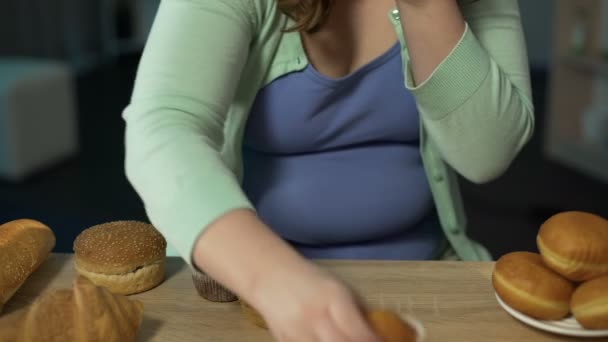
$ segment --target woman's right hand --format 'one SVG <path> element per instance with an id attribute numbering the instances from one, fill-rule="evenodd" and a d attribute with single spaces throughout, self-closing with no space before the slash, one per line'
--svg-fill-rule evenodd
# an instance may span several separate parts
<path id="1" fill-rule="evenodd" d="M 308 262 L 288 270 L 276 270 L 272 276 L 260 283 L 252 305 L 259 310 L 275 339 L 280 342 L 377 342 L 381 341 L 373 332 L 363 314 L 362 309 L 356 297 L 350 289 L 329 273 Z"/>
<path id="2" fill-rule="evenodd" d="M 233 291 L 261 313 L 275 338 L 280 342 L 371 342 L 380 341 L 374 335 L 365 318 L 353 292 L 330 273 L 301 257 L 295 250 L 263 224 L 251 210 L 235 210 L 225 215 L 209 226 L 197 242 L 192 257 L 196 266 Z"/>

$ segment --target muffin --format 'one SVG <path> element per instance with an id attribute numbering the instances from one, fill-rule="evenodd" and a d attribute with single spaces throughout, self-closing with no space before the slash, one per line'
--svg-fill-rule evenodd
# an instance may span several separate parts
<path id="1" fill-rule="evenodd" d="M 205 273 L 193 268 L 192 271 L 192 279 L 195 287 L 199 295 L 205 299 L 212 302 L 235 302 L 238 298 L 230 291 Z"/>

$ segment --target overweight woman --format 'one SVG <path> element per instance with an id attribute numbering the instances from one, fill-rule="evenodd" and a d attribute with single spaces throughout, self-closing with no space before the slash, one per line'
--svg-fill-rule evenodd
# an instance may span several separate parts
<path id="1" fill-rule="evenodd" d="M 277 341 L 377 341 L 362 315 L 356 295 L 333 275 L 311 263 L 313 259 L 430 260 L 435 259 L 490 260 L 489 252 L 466 236 L 466 221 L 456 174 L 478 184 L 499 178 L 531 136 L 534 121 L 525 45 L 517 0 L 163 0 L 142 57 L 131 102 L 124 112 L 126 124 L 126 173 L 144 203 L 150 219 L 185 261 L 219 281 L 261 311 Z"/>

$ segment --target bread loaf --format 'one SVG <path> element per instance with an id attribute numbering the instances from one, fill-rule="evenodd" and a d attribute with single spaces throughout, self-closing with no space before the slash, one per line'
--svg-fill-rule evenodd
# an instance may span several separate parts
<path id="1" fill-rule="evenodd" d="M 21 219 L 0 225 L 0 266 L 0 306 L 0 310 L 23 284 L 32 272 L 33 273 L 48 256 L 55 245 L 55 237 L 51 229 L 42 223 L 37 221 L 25 219 Z"/>
<path id="2" fill-rule="evenodd" d="M 0 342 L 16 341 L 27 342 L 78 341 L 127 342 L 135 340 L 143 317 L 143 306 L 141 302 L 133 300 L 121 295 L 114 295 L 104 288 L 96 286 L 86 278 L 81 276 L 75 279 L 73 289 L 62 289 L 42 295 L 31 306 L 8 315 L 0 319 Z"/>

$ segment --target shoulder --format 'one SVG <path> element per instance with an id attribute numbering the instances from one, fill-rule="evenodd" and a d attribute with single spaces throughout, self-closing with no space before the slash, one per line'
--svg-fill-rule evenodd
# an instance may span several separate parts
<path id="1" fill-rule="evenodd" d="M 277 15 L 279 15 L 277 7 L 277 0 L 193 0 L 164 0 L 161 4 L 161 9 L 163 4 L 167 7 L 175 7 L 195 9 L 199 9 L 238 21 L 240 23 L 247 23 L 256 31 L 260 31 L 270 21 Z"/>
<path id="2" fill-rule="evenodd" d="M 218 2 L 218 6 L 229 6 L 240 16 L 245 16 L 247 20 L 252 26 L 254 32 L 259 34 L 263 31 L 267 31 L 269 26 L 277 25 L 277 19 L 283 15 L 278 8 L 277 4 L 277 0 L 223 0 Z"/>
<path id="3" fill-rule="evenodd" d="M 277 4 L 277 0 L 244 0 L 250 3 L 252 12 L 254 16 L 254 20 L 257 26 L 258 31 L 276 22 L 278 17 L 282 16 L 282 14 L 278 8 Z"/>

